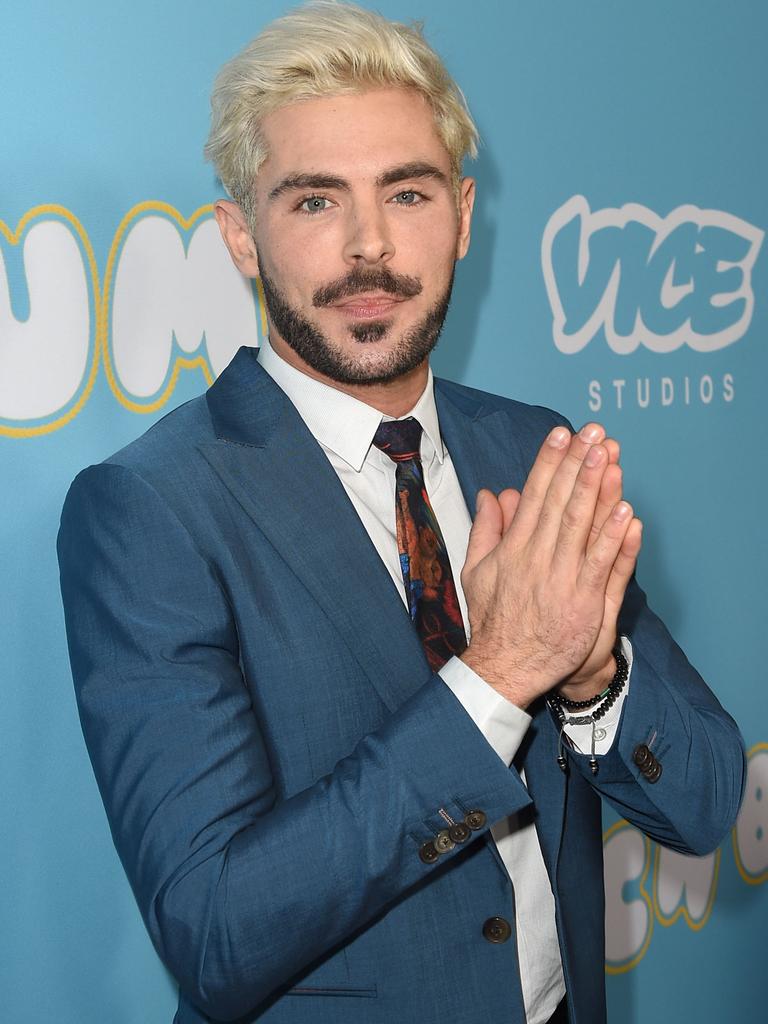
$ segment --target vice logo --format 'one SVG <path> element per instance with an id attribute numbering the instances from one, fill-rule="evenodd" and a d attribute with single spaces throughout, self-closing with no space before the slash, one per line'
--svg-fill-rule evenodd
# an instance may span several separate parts
<path id="1" fill-rule="evenodd" d="M 584 196 L 573 196 L 550 217 L 542 238 L 542 269 L 553 318 L 553 338 L 558 350 L 569 355 L 580 351 L 602 330 L 609 347 L 618 354 L 629 354 L 641 344 L 658 353 L 670 352 L 685 344 L 698 351 L 711 352 L 738 341 L 749 327 L 755 302 L 750 278 L 765 232 L 729 213 L 683 205 L 663 218 L 640 204 L 591 211 Z"/>

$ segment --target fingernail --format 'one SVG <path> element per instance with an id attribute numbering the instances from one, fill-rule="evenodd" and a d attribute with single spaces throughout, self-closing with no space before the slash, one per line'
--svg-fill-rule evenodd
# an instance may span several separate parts
<path id="1" fill-rule="evenodd" d="M 476 499 L 476 512 L 480 511 L 481 507 L 485 500 L 485 494 L 482 490 L 478 492 Z"/>
<path id="2" fill-rule="evenodd" d="M 570 436 L 568 430 L 563 427 L 558 427 L 551 431 L 547 439 L 547 444 L 554 448 L 559 449 L 564 447 L 568 441 Z"/>
<path id="3" fill-rule="evenodd" d="M 595 467 L 600 463 L 603 457 L 603 448 L 594 446 L 589 449 L 585 458 L 586 465 L 590 467 Z"/>
<path id="4" fill-rule="evenodd" d="M 603 428 L 596 424 L 587 424 L 579 431 L 579 435 L 582 440 L 588 443 L 595 443 L 603 439 L 604 433 Z"/>
<path id="5" fill-rule="evenodd" d="M 631 508 L 628 503 L 622 501 L 617 504 L 613 511 L 613 517 L 620 522 L 626 520 L 631 513 Z"/>

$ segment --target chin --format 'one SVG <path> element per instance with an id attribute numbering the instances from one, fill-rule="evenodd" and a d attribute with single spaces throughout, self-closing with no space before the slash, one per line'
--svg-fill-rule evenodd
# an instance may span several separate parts
<path id="1" fill-rule="evenodd" d="M 328 316 L 324 310 L 315 319 L 292 307 L 266 275 L 262 274 L 262 284 L 271 325 L 285 342 L 307 366 L 326 379 L 345 386 L 384 384 L 405 376 L 422 366 L 437 342 L 447 310 L 450 297 L 450 286 L 434 306 L 421 314 L 409 303 L 409 313 L 402 317 L 408 323 L 400 323 L 400 316 L 340 323 L 337 316 Z"/>

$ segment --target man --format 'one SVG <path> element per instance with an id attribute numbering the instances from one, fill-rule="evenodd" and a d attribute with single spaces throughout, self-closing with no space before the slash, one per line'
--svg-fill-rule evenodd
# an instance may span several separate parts
<path id="1" fill-rule="evenodd" d="M 715 848 L 735 820 L 743 783 L 743 753 L 736 728 L 649 609 L 632 578 L 642 531 L 622 493 L 617 444 L 595 423 L 572 435 L 559 416 L 432 379 L 428 361 L 448 306 L 454 264 L 468 249 L 474 185 L 460 170 L 476 134 L 456 87 L 418 32 L 351 6 L 320 2 L 271 24 L 218 78 L 209 151 L 233 200 L 216 203 L 217 221 L 237 267 L 263 283 L 270 334 L 260 353 L 242 349 L 206 395 L 178 409 L 128 448 L 77 477 L 64 508 L 59 547 L 70 650 L 84 730 L 118 849 L 154 943 L 180 985 L 179 1024 L 209 1020 L 367 1022 L 596 1022 L 604 1019 L 600 794 L 659 842 L 698 854 Z"/>

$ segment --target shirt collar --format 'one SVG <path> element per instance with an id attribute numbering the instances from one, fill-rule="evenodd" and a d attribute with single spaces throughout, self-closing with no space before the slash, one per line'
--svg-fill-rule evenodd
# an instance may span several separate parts
<path id="1" fill-rule="evenodd" d="M 361 401 L 304 373 L 287 362 L 275 352 L 267 339 L 263 339 L 259 351 L 258 360 L 260 364 L 291 401 L 317 441 L 349 464 L 355 471 L 360 472 L 371 447 L 374 435 L 381 421 L 393 419 Z M 432 371 L 430 367 L 426 387 L 413 409 L 403 417 L 413 416 L 420 422 L 424 434 L 440 463 L 445 459 L 434 395 Z"/>

